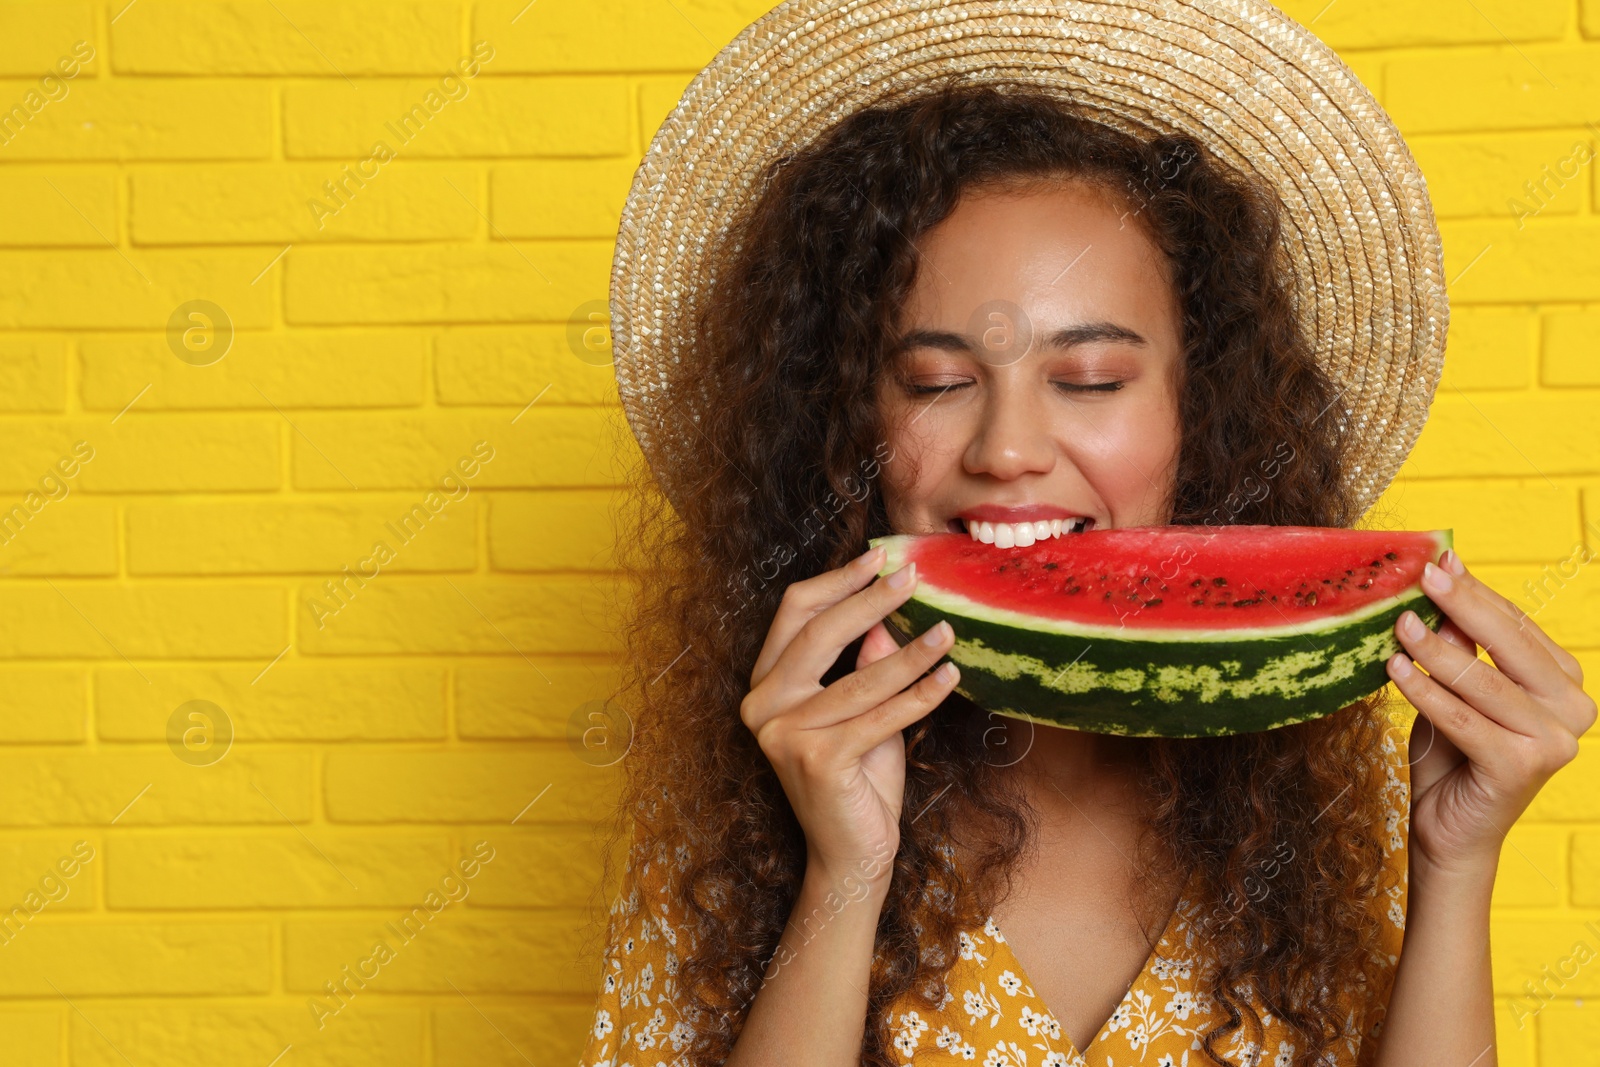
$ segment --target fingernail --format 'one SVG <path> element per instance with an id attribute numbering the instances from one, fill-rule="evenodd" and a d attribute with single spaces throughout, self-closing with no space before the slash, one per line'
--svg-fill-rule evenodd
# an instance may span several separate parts
<path id="1" fill-rule="evenodd" d="M 905 588 L 913 579 L 915 571 L 915 563 L 911 562 L 890 576 L 887 581 L 888 586 L 895 589 Z"/>
<path id="2" fill-rule="evenodd" d="M 1388 661 L 1389 672 L 1397 679 L 1404 679 L 1410 676 L 1413 671 L 1412 661 L 1403 654 L 1397 654 Z"/>
<path id="3" fill-rule="evenodd" d="M 1401 628 L 1404 635 L 1412 639 L 1418 639 L 1422 637 L 1425 629 L 1417 615 L 1411 611 L 1405 611 L 1401 617 Z"/>
<path id="4" fill-rule="evenodd" d="M 1425 564 L 1422 580 L 1423 587 L 1430 592 L 1444 594 L 1452 590 L 1454 583 L 1450 575 L 1441 568 L 1430 562 Z"/>
<path id="5" fill-rule="evenodd" d="M 942 642 L 950 630 L 949 624 L 942 620 L 920 638 L 924 644 L 931 647 L 936 646 Z"/>
<path id="6" fill-rule="evenodd" d="M 1443 568 L 1457 576 L 1465 574 L 1465 568 L 1458 555 L 1451 549 L 1447 549 L 1443 554 L 1440 561 Z"/>
<path id="7" fill-rule="evenodd" d="M 952 682 L 956 680 L 960 672 L 953 663 L 947 661 L 938 668 L 935 673 L 936 677 L 942 682 Z"/>
<path id="8" fill-rule="evenodd" d="M 870 562 L 877 562 L 881 556 L 884 550 L 881 546 L 877 546 L 870 549 L 854 561 L 855 563 L 863 566 Z"/>

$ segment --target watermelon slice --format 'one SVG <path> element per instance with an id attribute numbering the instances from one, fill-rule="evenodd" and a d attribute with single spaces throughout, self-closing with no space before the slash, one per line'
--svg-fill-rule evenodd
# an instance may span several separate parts
<path id="1" fill-rule="evenodd" d="M 1280 526 L 1110 528 L 1043 540 L 1025 548 L 1000 548 L 959 533 L 882 536 L 870 541 L 887 549 L 880 575 L 916 561 L 919 580 L 914 596 L 884 620 L 901 644 L 945 618 L 956 633 L 950 657 L 962 671 L 956 690 L 987 711 L 1046 724 L 1101 733 L 1178 737 L 1212 736 L 1268 729 L 1326 715 L 1385 686 L 1385 660 L 1400 648 L 1392 630 L 1399 615 L 1409 608 L 1436 631 L 1443 615 L 1419 588 L 1423 566 L 1452 545 L 1452 531 L 1395 532 Z"/>

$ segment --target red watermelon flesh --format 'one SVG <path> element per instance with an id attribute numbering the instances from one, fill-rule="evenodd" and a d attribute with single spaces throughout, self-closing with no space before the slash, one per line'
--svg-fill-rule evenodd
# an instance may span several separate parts
<path id="1" fill-rule="evenodd" d="M 1335 619 L 1403 592 L 1419 580 L 1425 563 L 1436 560 L 1442 547 L 1438 533 L 1366 531 L 1310 527 L 1254 526 L 1200 527 L 1169 526 L 1107 529 L 1043 540 L 1027 548 L 999 548 L 962 534 L 919 536 L 906 554 L 944 592 L 957 594 L 981 605 L 1071 622 L 1149 629 L 1221 629 L 1275 627 Z"/>

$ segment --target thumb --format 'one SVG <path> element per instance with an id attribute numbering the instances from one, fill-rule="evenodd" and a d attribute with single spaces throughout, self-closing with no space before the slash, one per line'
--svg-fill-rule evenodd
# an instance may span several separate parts
<path id="1" fill-rule="evenodd" d="M 866 634 L 857 658 L 856 669 L 860 669 L 887 656 L 896 651 L 900 646 L 889 632 L 884 623 L 879 621 Z"/>

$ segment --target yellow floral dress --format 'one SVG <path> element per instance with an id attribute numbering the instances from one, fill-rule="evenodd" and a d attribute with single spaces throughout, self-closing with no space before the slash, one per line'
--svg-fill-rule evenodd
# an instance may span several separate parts
<path id="1" fill-rule="evenodd" d="M 894 1048 L 909 1067 L 971 1061 L 989 1067 L 1201 1067 L 1211 1062 L 1200 1049 L 1200 1037 L 1224 1018 L 1202 987 L 1212 959 L 1198 925 L 1204 909 L 1185 891 L 1155 949 L 1108 1020 L 1082 1053 L 1076 1050 L 1035 990 L 993 919 L 960 935 L 960 954 L 947 974 L 945 1000 L 931 1013 L 906 998 L 889 1009 Z M 664 864 L 686 867 L 689 853 L 681 846 L 674 857 L 630 858 L 621 895 L 612 908 L 612 936 L 603 961 L 603 980 L 581 1067 L 677 1067 L 693 1031 L 679 1016 L 674 1000 L 679 949 L 689 934 L 681 909 L 665 891 Z M 1408 767 L 1388 739 L 1384 749 L 1387 767 L 1385 845 L 1389 866 L 1397 872 L 1398 885 L 1373 905 L 1385 918 L 1379 954 L 1385 965 L 1380 990 L 1347 992 L 1346 1046 L 1331 1053 L 1330 1067 L 1365 1067 L 1375 1054 L 1375 1044 L 1361 1038 L 1378 1034 L 1399 956 L 1405 918 L 1407 879 L 1406 845 L 1410 812 Z M 1220 1051 L 1238 1067 L 1288 1067 L 1295 1048 L 1279 1022 L 1263 1011 L 1264 1040 L 1258 1043 L 1240 1028 Z"/>

